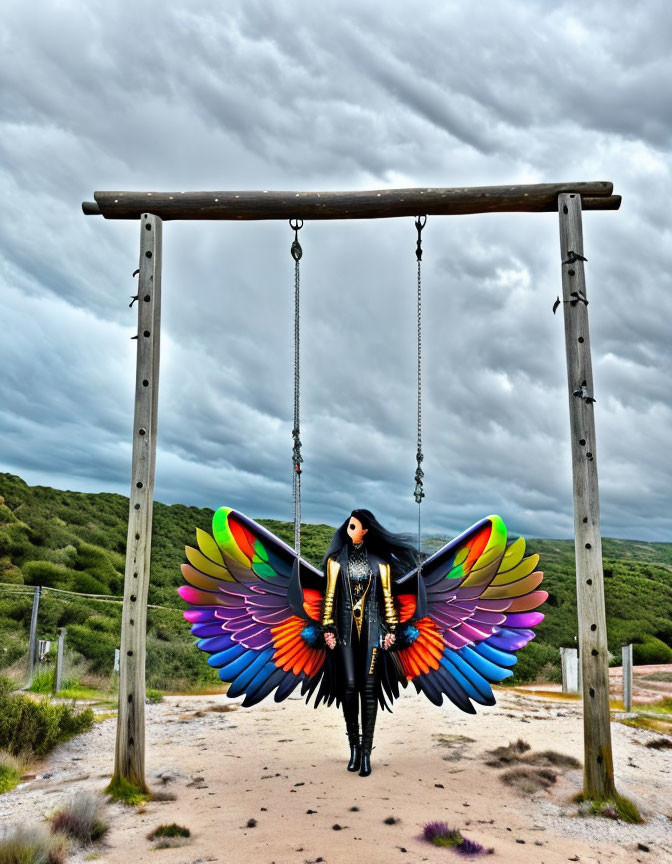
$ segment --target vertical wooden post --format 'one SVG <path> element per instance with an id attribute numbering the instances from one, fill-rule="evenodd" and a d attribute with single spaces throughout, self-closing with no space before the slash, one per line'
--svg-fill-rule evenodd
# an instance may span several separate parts
<path id="1" fill-rule="evenodd" d="M 37 657 L 37 629 L 40 599 L 41 595 L 41 586 L 35 586 L 29 635 L 28 686 L 32 684 L 34 673 L 34 669 Z"/>
<path id="2" fill-rule="evenodd" d="M 125 779 L 141 791 L 147 791 L 145 779 L 145 666 L 147 598 L 149 584 L 156 446 L 158 396 L 161 278 L 162 220 L 151 214 L 143 213 L 140 220 L 140 262 L 139 267 L 137 356 L 131 487 L 121 634 L 119 701 L 113 782 Z"/>
<path id="3" fill-rule="evenodd" d="M 561 655 L 562 677 L 562 692 L 567 693 L 579 693 L 578 659 L 578 654 L 577 649 L 565 648 L 560 648 Z"/>
<path id="4" fill-rule="evenodd" d="M 633 645 L 622 646 L 622 668 L 623 690 L 623 702 L 625 711 L 630 712 L 632 708 L 633 682 Z"/>
<path id="5" fill-rule="evenodd" d="M 583 252 L 581 196 L 564 192 L 558 197 L 566 353 L 567 363 L 572 461 L 579 645 L 582 678 L 584 726 L 584 797 L 592 800 L 611 799 L 616 794 L 614 778 L 610 725 L 607 634 L 606 629 L 594 415 L 594 397 Z"/>
<path id="6" fill-rule="evenodd" d="M 64 627 L 59 628 L 59 633 L 56 670 L 54 691 L 56 694 L 60 690 L 62 685 L 63 669 L 64 651 L 66 632 L 66 628 Z"/>

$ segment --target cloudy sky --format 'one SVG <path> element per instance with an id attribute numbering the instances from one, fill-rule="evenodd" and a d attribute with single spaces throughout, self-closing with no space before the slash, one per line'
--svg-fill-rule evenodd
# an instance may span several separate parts
<path id="1" fill-rule="evenodd" d="M 670 541 L 672 524 L 671 257 L 672 15 L 666 2 L 467 2 L 192 0 L 144 2 L 88 0 L 5 0 L 0 25 L 0 286 L 3 323 L 0 386 L 0 467 L 32 483 L 78 490 L 128 492 L 130 470 L 136 311 L 128 308 L 138 256 L 138 224 L 82 216 L 80 204 L 96 190 L 271 189 L 319 190 L 609 180 L 623 197 L 622 210 L 584 215 L 603 534 Z M 498 511 L 514 531 L 536 536 L 571 537 L 572 508 L 567 391 L 562 318 L 550 311 L 561 286 L 557 215 L 550 213 L 430 218 L 425 232 L 424 439 L 427 496 L 423 519 L 427 532 L 456 533 L 486 514 Z M 163 323 L 156 499 L 166 502 L 235 507 L 257 517 L 291 518 L 292 290 L 291 231 L 286 223 L 169 223 L 164 224 Z M 415 450 L 415 233 L 412 219 L 307 223 L 302 232 L 304 520 L 337 524 L 356 506 L 368 507 L 393 528 L 412 531 L 417 514 L 412 497 Z"/>

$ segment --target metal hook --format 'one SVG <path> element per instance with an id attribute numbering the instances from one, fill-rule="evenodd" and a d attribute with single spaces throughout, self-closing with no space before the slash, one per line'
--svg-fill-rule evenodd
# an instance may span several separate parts
<path id="1" fill-rule="evenodd" d="M 418 216 L 415 221 L 415 226 L 418 233 L 418 237 L 416 247 L 416 257 L 419 262 L 422 258 L 422 236 L 421 238 L 422 231 L 426 224 L 427 220 L 427 216 L 425 215 L 423 216 Z"/>
<path id="2" fill-rule="evenodd" d="M 293 259 L 297 262 L 302 258 L 302 248 L 298 240 L 298 231 L 302 228 L 304 223 L 303 219 L 289 219 L 290 228 L 295 231 L 295 237 L 290 249 Z"/>

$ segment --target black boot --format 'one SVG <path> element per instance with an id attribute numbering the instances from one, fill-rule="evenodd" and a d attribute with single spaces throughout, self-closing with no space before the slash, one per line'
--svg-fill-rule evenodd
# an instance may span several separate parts
<path id="1" fill-rule="evenodd" d="M 351 751 L 350 760 L 347 766 L 347 770 L 351 772 L 359 771 L 362 757 L 361 741 L 358 734 L 353 738 L 350 739 L 350 745 Z"/>
<path id="2" fill-rule="evenodd" d="M 365 777 L 370 775 L 372 770 L 371 765 L 370 756 L 371 752 L 371 748 L 367 749 L 363 747 L 361 755 L 361 766 L 359 772 L 359 776 Z"/>
<path id="3" fill-rule="evenodd" d="M 361 759 L 361 741 L 359 729 L 358 704 L 358 696 L 356 692 L 351 693 L 346 693 L 343 703 L 343 709 L 348 739 L 350 747 L 350 760 L 347 766 L 347 770 L 351 772 L 358 771 L 360 767 Z"/>
<path id="4" fill-rule="evenodd" d="M 371 771 L 371 764 L 370 757 L 373 745 L 373 740 L 378 704 L 374 687 L 374 682 L 371 677 L 367 682 L 363 695 L 362 704 L 362 743 L 361 764 L 359 775 L 364 777 L 370 775 Z"/>

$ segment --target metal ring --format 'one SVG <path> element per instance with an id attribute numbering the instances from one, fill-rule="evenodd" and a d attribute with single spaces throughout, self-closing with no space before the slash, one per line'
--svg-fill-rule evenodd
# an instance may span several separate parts
<path id="1" fill-rule="evenodd" d="M 297 231 L 302 228 L 304 223 L 303 219 L 290 219 L 289 222 L 291 230 Z"/>

